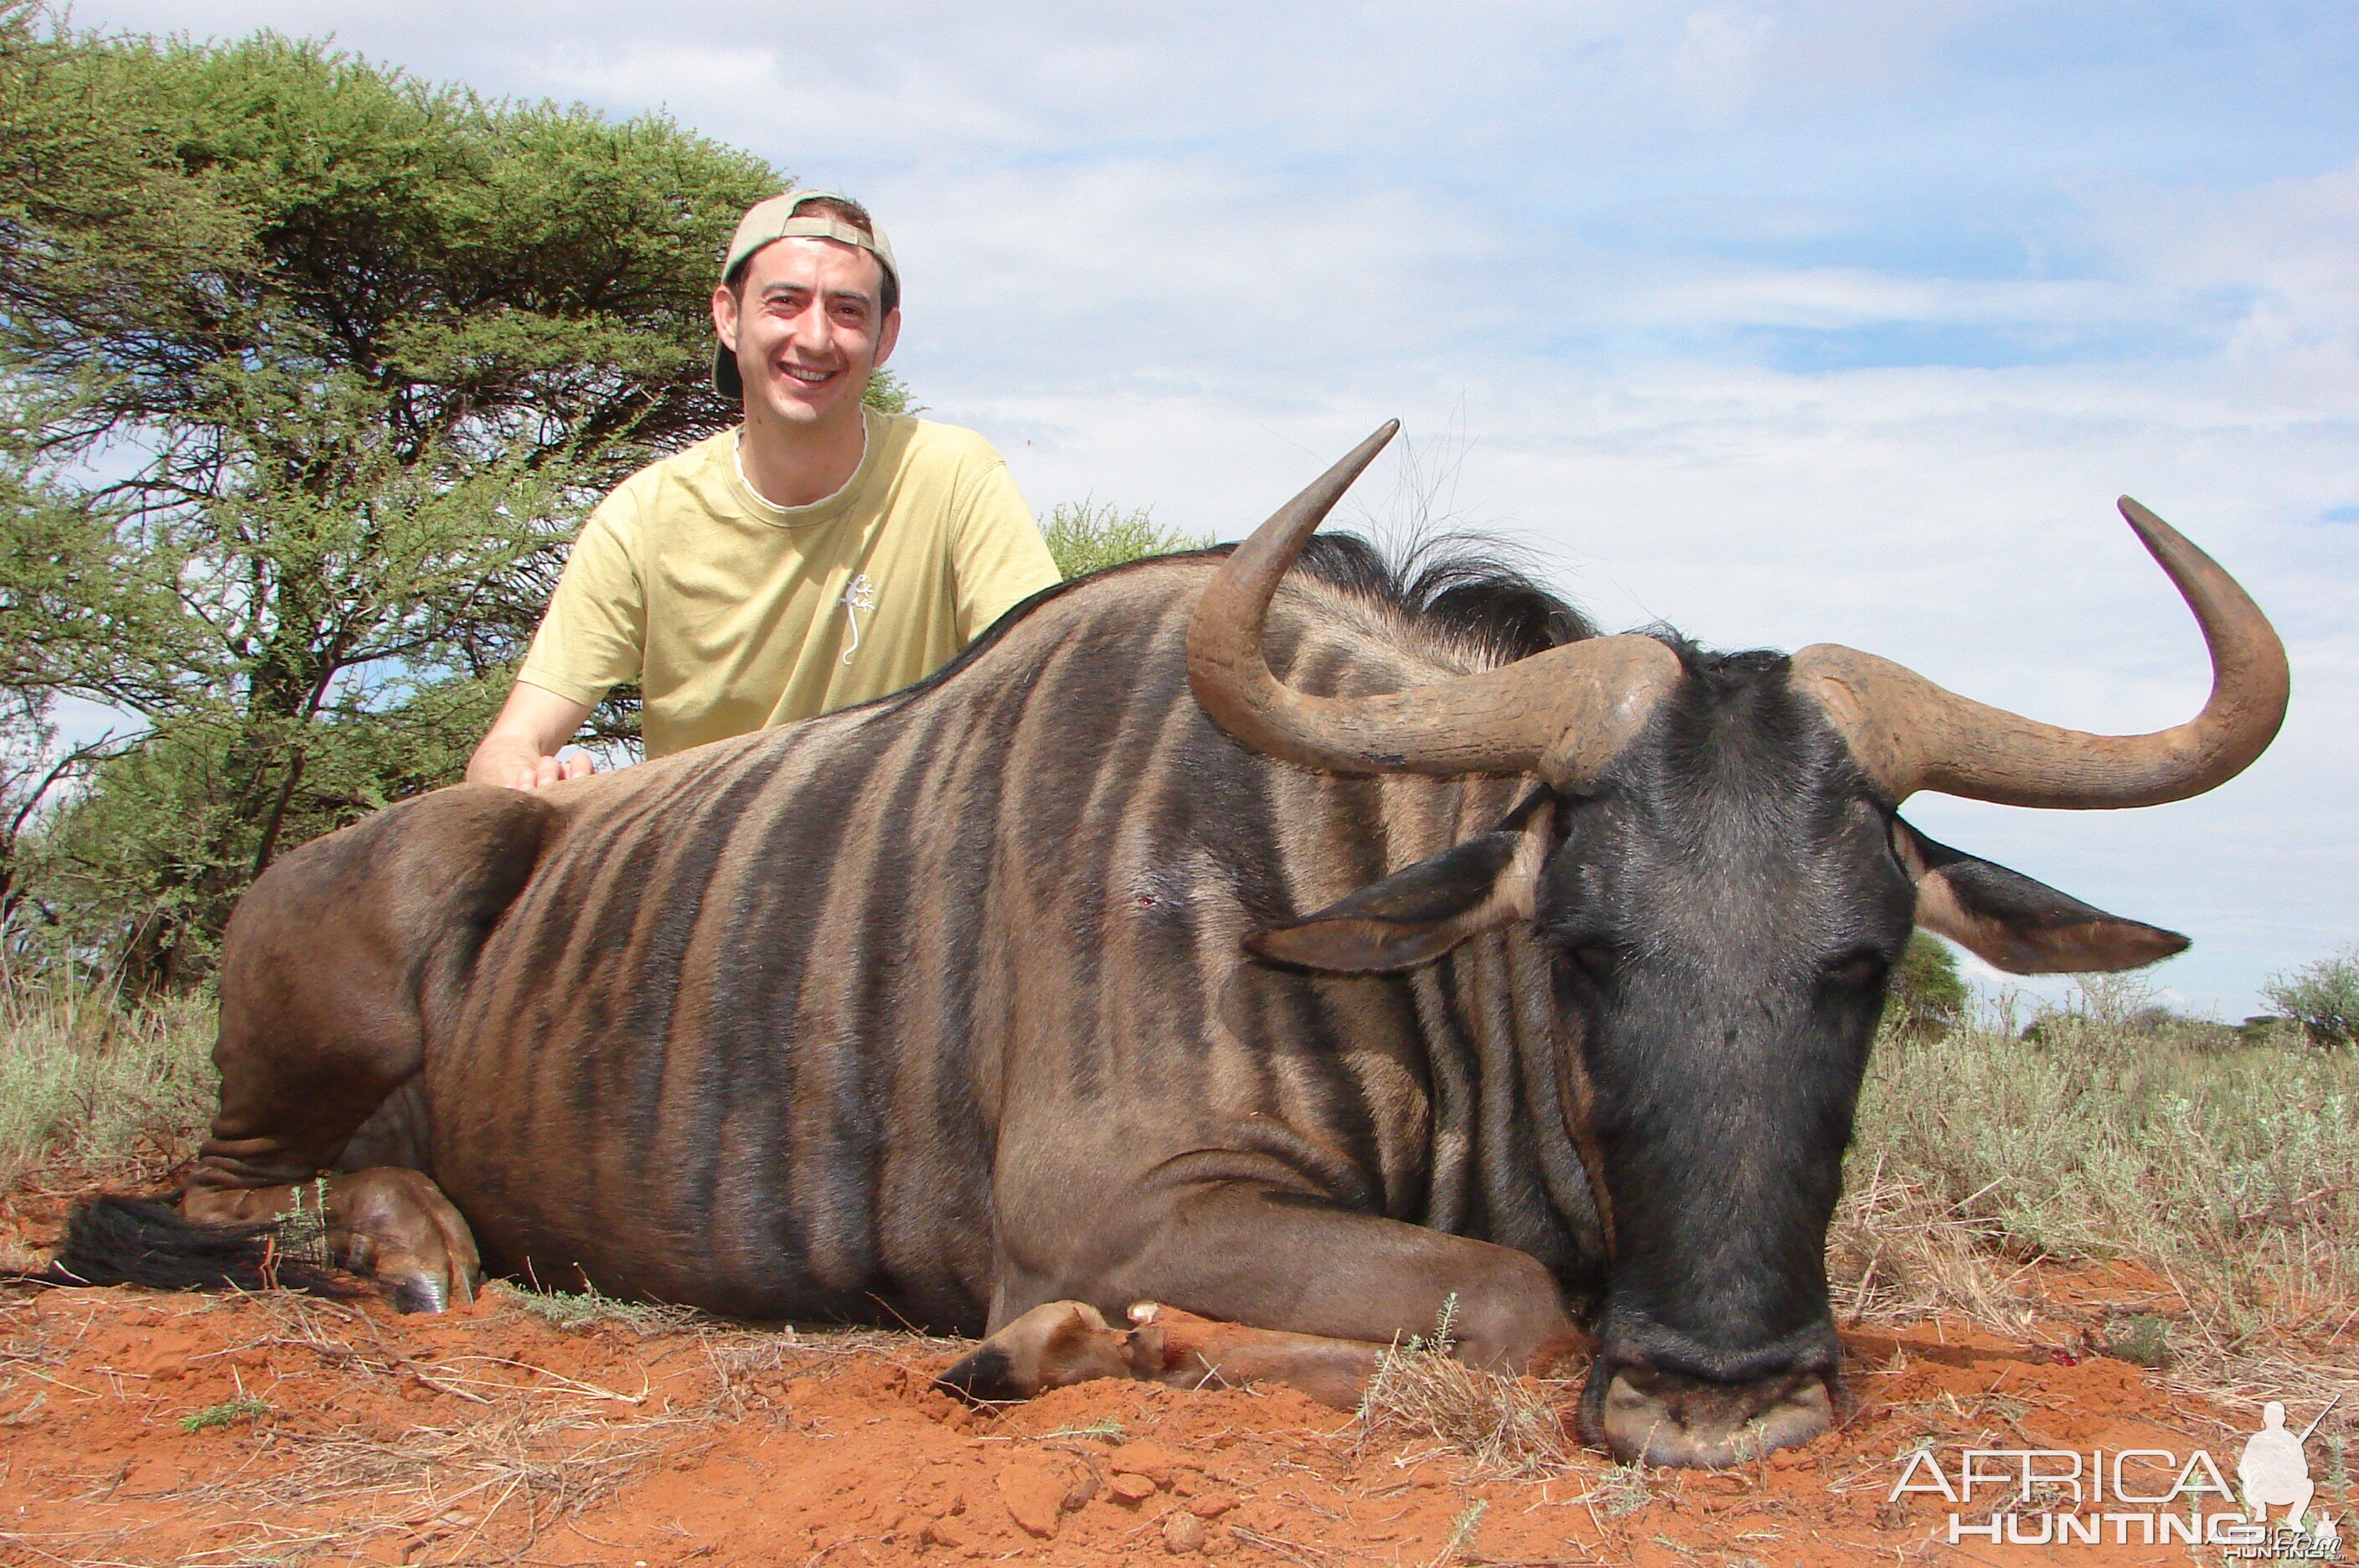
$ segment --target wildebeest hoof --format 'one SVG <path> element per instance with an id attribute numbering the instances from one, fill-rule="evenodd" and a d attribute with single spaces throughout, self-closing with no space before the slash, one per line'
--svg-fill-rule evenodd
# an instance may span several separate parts
<path id="1" fill-rule="evenodd" d="M 1771 1452 L 1805 1443 L 1829 1431 L 1832 1422 L 1832 1401 L 1827 1383 L 1814 1372 L 1754 1384 L 1720 1384 L 1647 1368 L 1625 1367 L 1614 1371 L 1596 1409 L 1592 1437 L 1603 1441 L 1619 1461 L 1680 1467 L 1720 1468 L 1756 1461 Z"/>
<path id="2" fill-rule="evenodd" d="M 278 1244 L 297 1258 L 321 1247 L 309 1258 L 372 1278 L 399 1311 L 407 1312 L 437 1312 L 473 1302 L 482 1274 L 478 1251 L 465 1220 L 429 1176 L 407 1167 L 375 1167 L 291 1185 L 245 1189 L 192 1184 L 182 1195 L 181 1209 L 186 1219 L 208 1225 L 247 1225 L 276 1221 Z"/>
<path id="3" fill-rule="evenodd" d="M 446 1281 L 429 1274 L 415 1273 L 386 1279 L 383 1281 L 388 1296 L 397 1310 L 405 1313 L 438 1313 L 447 1310 L 450 1303 Z"/>
<path id="4" fill-rule="evenodd" d="M 1147 1345 L 1138 1334 L 1115 1329 L 1089 1303 L 1070 1301 L 1043 1303 L 1009 1323 L 938 1377 L 937 1387 L 981 1403 L 1027 1399 L 1046 1389 L 1103 1377 L 1135 1377 L 1160 1367 L 1159 1346 Z"/>
<path id="5" fill-rule="evenodd" d="M 422 1173 L 403 1168 L 378 1167 L 330 1179 L 328 1242 L 340 1265 L 375 1277 L 397 1308 L 406 1312 L 438 1312 L 472 1303 L 482 1269 L 469 1226 L 436 1184 Z"/>

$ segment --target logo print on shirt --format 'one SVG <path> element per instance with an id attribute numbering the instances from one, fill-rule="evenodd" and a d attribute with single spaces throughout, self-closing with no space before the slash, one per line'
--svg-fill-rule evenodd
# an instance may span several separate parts
<path id="1" fill-rule="evenodd" d="M 842 655 L 841 662 L 849 666 L 860 645 L 861 632 L 859 618 L 860 614 L 873 611 L 876 602 L 876 592 L 866 572 L 859 572 L 852 578 L 840 600 L 845 607 L 852 632 L 852 643 Z"/>

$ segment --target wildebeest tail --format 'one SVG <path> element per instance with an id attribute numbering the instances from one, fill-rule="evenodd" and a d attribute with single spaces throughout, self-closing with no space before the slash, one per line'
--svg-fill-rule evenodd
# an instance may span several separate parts
<path id="1" fill-rule="evenodd" d="M 26 1277 L 56 1285 L 137 1285 L 164 1290 L 284 1289 L 335 1298 L 364 1294 L 365 1290 L 341 1276 L 317 1256 L 318 1238 L 298 1238 L 280 1222 L 230 1225 L 201 1224 L 186 1219 L 171 1202 L 101 1195 L 78 1205 L 69 1215 L 64 1239 L 48 1270 Z"/>

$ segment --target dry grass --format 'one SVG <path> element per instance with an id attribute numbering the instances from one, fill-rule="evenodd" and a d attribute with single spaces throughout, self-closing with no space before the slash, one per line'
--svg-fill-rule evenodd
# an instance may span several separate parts
<path id="1" fill-rule="evenodd" d="M 1998 1023 L 1930 1039 L 1884 1039 L 1863 1095 L 1845 1196 L 1829 1241 L 1838 1320 L 1893 1323 L 1950 1312 L 2020 1337 L 2076 1331 L 2083 1345 L 2163 1367 L 2171 1385 L 2242 1410 L 2290 1387 L 2359 1399 L 2359 1051 L 2309 1051 L 2282 1042 L 2219 1044 L 2218 1034 L 2154 1034 L 2133 1026 L 2118 996 L 2100 987 L 2075 1007 L 2040 1018 L 2036 1040 Z M 2155 1287 L 2080 1323 L 2031 1287 L 2040 1265 L 2130 1264 Z"/>
<path id="2" fill-rule="evenodd" d="M 1643 1509 L 1657 1499 L 1642 1464 L 1614 1464 L 1598 1472 L 1588 1491 L 1573 1502 L 1586 1506 L 1606 1519 L 1616 1519 Z"/>
<path id="3" fill-rule="evenodd" d="M 1470 1461 L 1475 1474 L 1501 1479 L 1535 1479 L 1562 1472 L 1580 1445 L 1562 1425 L 1563 1391 L 1560 1386 L 1506 1377 L 1470 1367 L 1451 1355 L 1456 1299 L 1451 1297 L 1431 1337 L 1419 1336 L 1385 1351 L 1364 1391 L 1357 1413 L 1357 1438 L 1362 1442 L 1378 1439 L 1406 1443 L 1405 1465 L 1440 1453 Z"/>
<path id="4" fill-rule="evenodd" d="M 92 1177 L 141 1176 L 159 1171 L 187 1155 L 212 1111 L 217 1079 L 212 1065 L 212 1008 L 198 998 L 179 998 L 156 1007 L 125 1007 L 91 992 L 0 983 L 0 1191 L 14 1188 L 47 1168 L 63 1168 L 79 1187 Z"/>
<path id="5" fill-rule="evenodd" d="M 217 1548 L 179 1547 L 175 1560 L 190 1563 L 307 1561 L 322 1554 L 351 1556 L 383 1536 L 408 1546 L 434 1542 L 439 1559 L 497 1563 L 519 1560 L 553 1524 L 603 1499 L 644 1467 L 674 1453 L 679 1430 L 711 1419 L 711 1407 L 653 1411 L 611 1390 L 473 1364 L 481 1357 L 422 1363 L 388 1347 L 359 1312 L 291 1296 L 254 1298 L 277 1322 L 277 1331 L 255 1344 L 311 1348 L 359 1385 L 392 1386 L 410 1378 L 462 1397 L 466 1417 L 445 1425 L 405 1424 L 398 1432 L 368 1423 L 310 1431 L 256 1399 L 199 1412 L 188 1428 L 246 1422 L 279 1463 L 240 1466 L 227 1478 L 181 1487 L 149 1498 L 175 1535 L 193 1520 L 216 1521 Z M 38 1547 L 48 1561 L 82 1565 L 155 1560 L 147 1542 L 160 1524 L 47 1531 Z"/>

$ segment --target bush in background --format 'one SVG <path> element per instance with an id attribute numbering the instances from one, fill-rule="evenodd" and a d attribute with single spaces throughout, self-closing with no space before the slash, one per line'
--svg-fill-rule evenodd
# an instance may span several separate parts
<path id="1" fill-rule="evenodd" d="M 1137 559 L 1208 548 L 1213 542 L 1210 536 L 1194 536 L 1156 526 L 1147 507 L 1125 512 L 1112 504 L 1099 505 L 1088 499 L 1055 506 L 1041 528 L 1061 576 L 1069 580 Z"/>
<path id="2" fill-rule="evenodd" d="M 1953 1027 L 1963 1020 L 1970 996 L 1953 953 L 1945 942 L 1923 931 L 1913 931 L 1901 957 L 1888 977 L 1884 1022 L 1886 1027 L 1915 1032 L 1939 1031 Z"/>
<path id="3" fill-rule="evenodd" d="M 2285 1016 L 2297 1021 L 2313 1043 L 2329 1046 L 2348 1046 L 2359 1040 L 2359 945 L 2271 977 L 2262 987 L 2262 995 Z"/>

